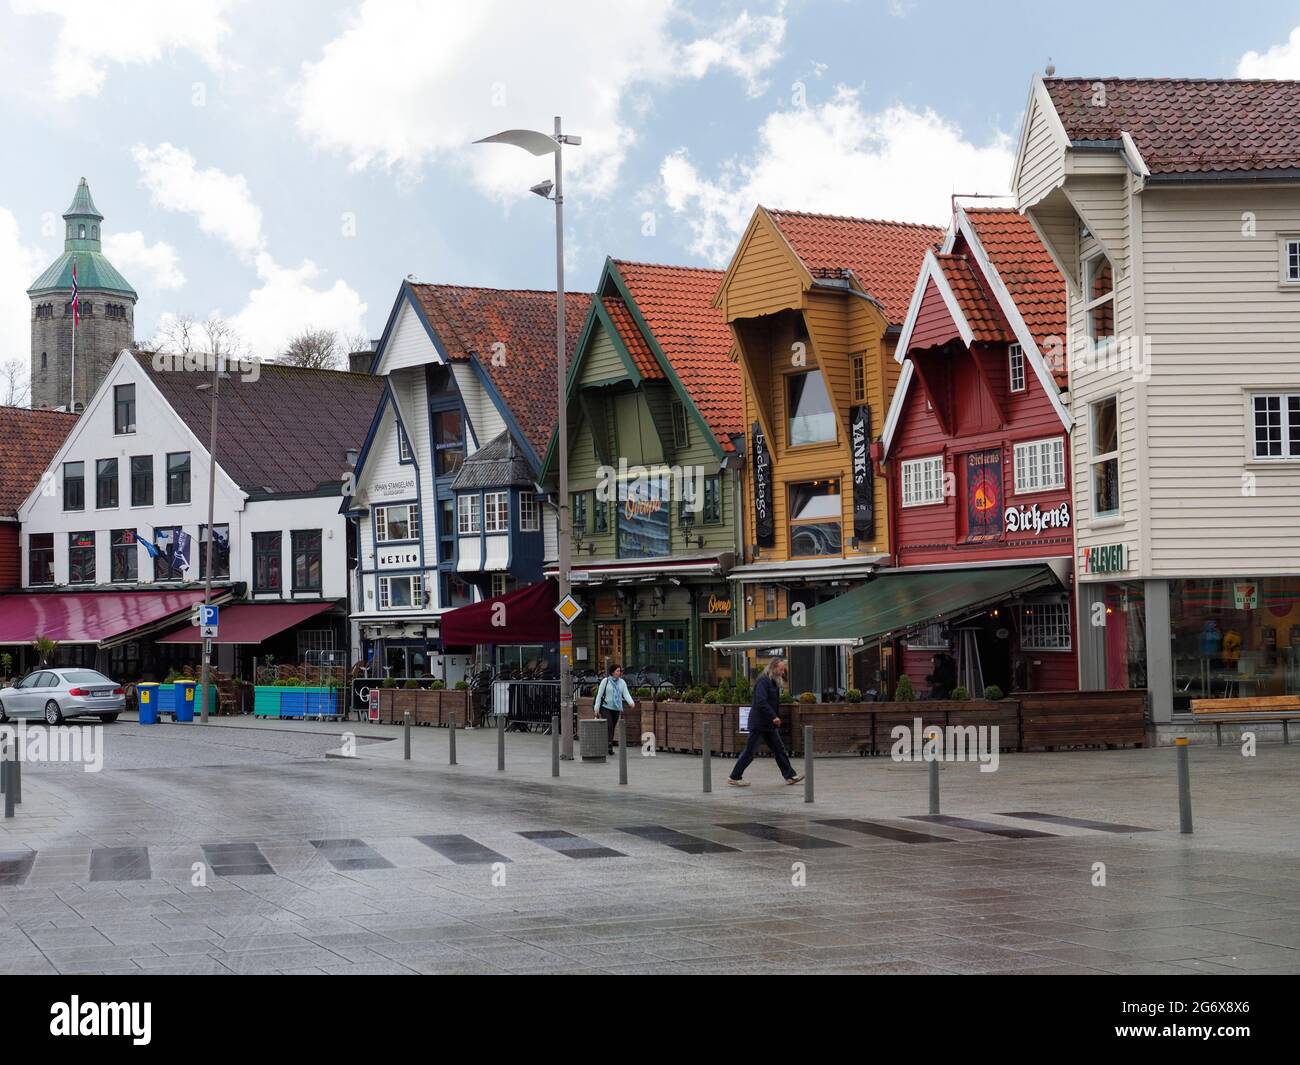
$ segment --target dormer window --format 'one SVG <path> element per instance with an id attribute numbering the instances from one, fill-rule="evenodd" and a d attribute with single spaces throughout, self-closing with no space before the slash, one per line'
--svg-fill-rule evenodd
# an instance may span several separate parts
<path id="1" fill-rule="evenodd" d="M 412 457 L 408 440 L 405 433 L 399 427 L 397 432 L 399 451 L 399 460 L 404 463 L 410 462 Z"/>
<path id="2" fill-rule="evenodd" d="M 1023 348 L 1019 343 L 1011 343 L 1008 348 L 1009 372 L 1009 386 L 1012 393 L 1024 392 L 1026 387 L 1025 374 L 1025 364 Z"/>
<path id="3" fill-rule="evenodd" d="M 1115 334 L 1114 293 L 1114 278 L 1112 264 L 1104 254 L 1099 254 L 1088 260 L 1085 266 L 1086 287 L 1085 292 L 1087 302 L 1085 306 L 1087 334 L 1095 343 L 1113 339 Z"/>

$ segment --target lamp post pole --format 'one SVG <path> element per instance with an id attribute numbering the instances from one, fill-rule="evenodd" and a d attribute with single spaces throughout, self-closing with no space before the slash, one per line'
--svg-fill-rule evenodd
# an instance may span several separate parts
<path id="1" fill-rule="evenodd" d="M 557 511 L 558 571 L 557 576 L 558 596 L 561 601 L 570 593 L 571 559 L 571 519 L 568 486 L 567 395 L 566 348 L 562 159 L 563 137 L 560 115 L 554 118 L 555 154 L 556 267 L 557 289 L 556 314 L 556 335 L 558 416 L 557 423 L 559 476 L 558 483 L 559 498 Z M 561 620 L 560 687 L 562 759 L 573 759 L 572 680 L 571 658 L 573 651 L 571 625 Z"/>
<path id="2" fill-rule="evenodd" d="M 204 605 L 211 605 L 213 564 L 215 483 L 215 454 L 220 382 L 220 356 L 214 351 L 211 356 L 213 361 L 212 400 L 210 421 L 209 450 L 207 539 L 204 548 L 205 557 L 204 574 L 205 578 Z M 207 725 L 209 714 L 209 701 L 208 697 L 212 648 L 212 640 L 204 636 L 203 643 L 200 689 L 200 722 Z"/>

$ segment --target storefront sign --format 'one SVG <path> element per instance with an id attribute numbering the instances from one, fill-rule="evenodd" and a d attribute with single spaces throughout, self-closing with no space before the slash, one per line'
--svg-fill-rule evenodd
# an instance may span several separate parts
<path id="1" fill-rule="evenodd" d="M 376 501 L 406 499 L 413 499 L 416 494 L 416 483 L 414 475 L 399 475 L 391 479 L 369 485 L 366 490 L 366 495 L 369 500 Z"/>
<path id="2" fill-rule="evenodd" d="M 1002 533 L 1002 463 L 1000 449 L 969 454 L 966 458 L 966 542 L 977 542 L 998 539 Z"/>
<path id="3" fill-rule="evenodd" d="M 406 546 L 394 548 L 377 548 L 375 556 L 376 560 L 376 569 L 387 570 L 416 568 L 420 566 L 420 553 L 417 547 Z"/>
<path id="4" fill-rule="evenodd" d="M 730 614 L 732 607 L 731 599 L 723 598 L 711 594 L 707 599 L 707 614 Z"/>
<path id="5" fill-rule="evenodd" d="M 764 435 L 758 422 L 754 422 L 751 429 L 753 478 L 754 482 L 755 532 L 757 544 L 761 547 L 772 547 L 775 543 L 772 469 L 771 458 Z"/>
<path id="6" fill-rule="evenodd" d="M 1234 602 L 1236 610 L 1256 609 L 1259 604 L 1259 587 L 1257 582 L 1234 582 Z"/>
<path id="7" fill-rule="evenodd" d="M 1121 572 L 1127 569 L 1127 560 L 1126 545 L 1121 543 L 1083 548 L 1081 552 L 1081 571 L 1086 574 L 1108 573 Z"/>
<path id="8" fill-rule="evenodd" d="M 619 487 L 618 516 L 618 557 L 623 558 L 665 557 L 669 552 L 670 495 L 668 474 L 664 472 L 641 476 Z"/>
<path id="9" fill-rule="evenodd" d="M 873 487 L 873 472 L 869 454 L 871 430 L 870 409 L 864 404 L 853 408 L 851 428 L 851 440 L 853 483 L 853 515 L 854 535 L 859 541 L 870 540 L 874 537 Z"/>
<path id="10" fill-rule="evenodd" d="M 1031 532 L 1038 535 L 1049 529 L 1066 529 L 1070 527 L 1071 519 L 1068 502 L 1062 502 L 1058 506 L 1044 510 L 1037 504 L 1027 507 L 1009 507 L 1005 509 L 1003 517 L 1006 529 L 1009 533 L 1022 532 Z"/>

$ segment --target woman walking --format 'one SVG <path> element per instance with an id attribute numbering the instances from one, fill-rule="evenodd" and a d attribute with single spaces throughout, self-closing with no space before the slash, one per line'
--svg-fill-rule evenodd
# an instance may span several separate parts
<path id="1" fill-rule="evenodd" d="M 749 733 L 746 747 L 736 762 L 728 782 L 731 787 L 748 787 L 749 783 L 743 780 L 743 775 L 758 751 L 760 743 L 765 743 L 772 752 L 778 767 L 788 786 L 800 783 L 804 778 L 796 773 L 790 763 L 778 730 L 781 724 L 780 711 L 780 684 L 787 672 L 786 661 L 780 658 L 773 658 L 768 663 L 754 688 L 748 722 Z"/>
<path id="2" fill-rule="evenodd" d="M 623 678 L 623 668 L 621 664 L 614 664 L 609 667 L 608 675 L 600 683 L 594 701 L 594 707 L 596 712 L 606 717 L 608 730 L 608 754 L 614 754 L 613 743 L 616 733 L 618 719 L 626 707 L 631 707 L 634 703 L 626 682 Z"/>

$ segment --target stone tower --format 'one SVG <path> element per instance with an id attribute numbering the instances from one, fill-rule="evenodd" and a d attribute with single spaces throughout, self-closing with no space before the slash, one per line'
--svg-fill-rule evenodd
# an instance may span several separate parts
<path id="1" fill-rule="evenodd" d="M 31 389 L 33 408 L 68 408 L 73 377 L 73 313 L 71 305 L 73 263 L 75 259 L 80 305 L 80 322 L 76 330 L 75 373 L 75 402 L 83 407 L 97 390 L 120 351 L 134 344 L 134 308 L 138 295 L 101 252 L 102 216 L 95 206 L 86 181 L 83 177 L 65 215 L 65 252 L 39 276 L 28 290 L 32 306 Z"/>

